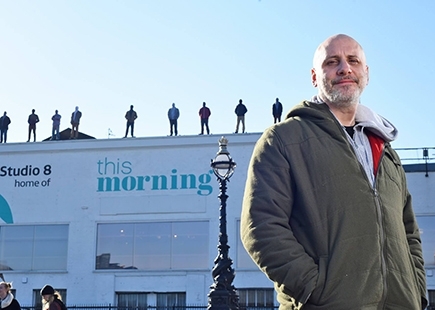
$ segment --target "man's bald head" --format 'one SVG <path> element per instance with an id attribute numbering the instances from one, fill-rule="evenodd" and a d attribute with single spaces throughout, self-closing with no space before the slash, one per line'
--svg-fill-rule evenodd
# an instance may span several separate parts
<path id="1" fill-rule="evenodd" d="M 356 40 L 349 36 L 344 34 L 337 34 L 328 38 L 323 42 L 319 45 L 314 54 L 313 61 L 313 67 L 315 68 L 319 68 L 322 64 L 327 55 L 327 51 L 331 44 L 334 44 L 338 42 L 345 43 L 346 41 L 347 45 L 351 44 L 355 45 L 356 48 L 360 50 L 362 57 L 362 61 L 366 64 L 366 60 L 364 51 L 362 47 Z"/>
<path id="2" fill-rule="evenodd" d="M 343 107 L 355 107 L 358 103 L 362 93 L 369 80 L 368 73 L 368 69 L 364 52 L 360 44 L 350 36 L 342 34 L 338 34 L 330 37 L 320 44 L 315 52 L 313 60 L 313 67 L 311 71 L 312 82 L 313 86 L 318 88 L 318 97 L 330 106 Z"/>

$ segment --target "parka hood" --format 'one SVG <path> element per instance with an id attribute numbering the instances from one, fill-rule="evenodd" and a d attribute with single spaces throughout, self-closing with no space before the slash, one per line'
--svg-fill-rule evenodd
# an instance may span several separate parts
<path id="1" fill-rule="evenodd" d="M 355 118 L 357 124 L 354 126 L 360 127 L 364 130 L 369 130 L 383 139 L 388 143 L 397 139 L 398 131 L 396 127 L 389 121 L 385 118 L 377 114 L 367 107 L 359 103 Z M 300 117 L 305 119 L 309 119 L 314 122 L 319 123 L 332 120 L 325 120 L 325 113 L 333 115 L 326 103 L 310 101 L 305 100 L 291 109 L 286 116 L 286 119 L 297 117 Z M 334 117 L 341 126 L 338 120 Z"/>

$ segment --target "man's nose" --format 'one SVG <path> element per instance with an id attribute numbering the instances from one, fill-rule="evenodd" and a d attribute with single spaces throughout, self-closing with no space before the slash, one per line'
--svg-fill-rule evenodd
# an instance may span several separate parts
<path id="1" fill-rule="evenodd" d="M 342 61 L 338 69 L 338 74 L 343 75 L 345 75 L 351 73 L 352 71 L 351 67 L 347 61 Z"/>

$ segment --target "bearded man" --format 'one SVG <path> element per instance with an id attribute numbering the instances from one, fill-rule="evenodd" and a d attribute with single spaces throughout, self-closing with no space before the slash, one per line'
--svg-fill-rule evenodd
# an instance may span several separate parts
<path id="1" fill-rule="evenodd" d="M 311 73 L 312 85 L 318 89 L 318 95 L 294 107 L 283 121 L 266 130 L 255 146 L 249 167 L 241 216 L 241 237 L 245 248 L 262 271 L 274 282 L 281 309 L 328 310 L 371 309 L 413 310 L 426 308 L 426 282 L 420 236 L 400 159 L 390 145 L 397 135 L 397 129 L 388 121 L 360 103 L 360 97 L 369 80 L 369 72 L 364 51 L 358 42 L 346 35 L 340 34 L 326 39 L 315 52 Z"/>

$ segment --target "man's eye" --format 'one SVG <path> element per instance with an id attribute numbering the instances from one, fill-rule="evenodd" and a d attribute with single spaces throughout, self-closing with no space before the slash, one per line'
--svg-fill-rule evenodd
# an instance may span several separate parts
<path id="1" fill-rule="evenodd" d="M 360 62 L 356 59 L 352 59 L 348 61 L 350 62 L 348 63 L 357 64 Z"/>
<path id="2" fill-rule="evenodd" d="M 326 63 L 326 65 L 334 65 L 338 63 L 336 60 L 328 60 Z"/>

